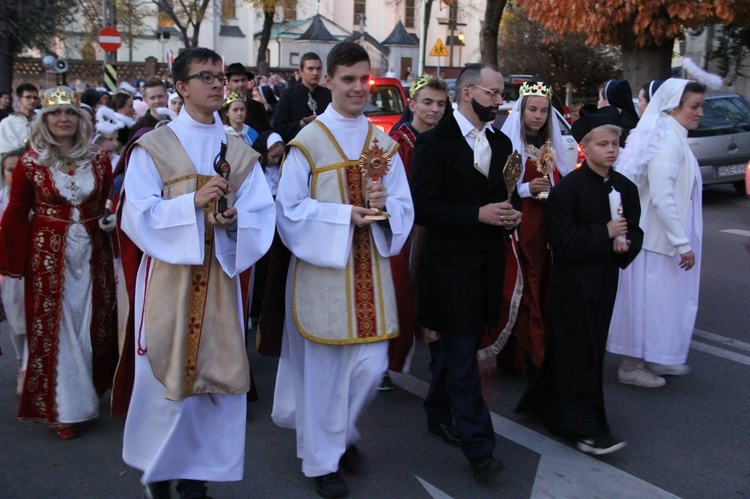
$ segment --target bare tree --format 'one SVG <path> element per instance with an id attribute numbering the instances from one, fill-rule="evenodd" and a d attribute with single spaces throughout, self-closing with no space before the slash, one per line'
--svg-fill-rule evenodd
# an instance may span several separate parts
<path id="1" fill-rule="evenodd" d="M 111 8 L 107 16 L 107 24 L 116 27 L 122 35 L 123 40 L 129 51 L 128 59 L 132 61 L 133 49 L 137 44 L 136 39 L 147 32 L 151 24 L 147 21 L 150 16 L 153 4 L 151 0 L 109 0 Z M 79 8 L 82 24 L 93 33 L 103 26 L 102 5 L 102 0 L 79 0 Z"/>
<path id="2" fill-rule="evenodd" d="M 268 46 L 276 12 L 280 8 L 296 8 L 297 4 L 297 0 L 247 0 L 257 11 L 259 15 L 263 15 L 263 26 L 260 39 L 256 62 L 256 69 L 258 74 L 266 74 L 268 71 L 269 63 L 266 59 L 267 48 Z"/>
<path id="3" fill-rule="evenodd" d="M 181 33 L 181 37 L 185 48 L 198 47 L 199 34 L 201 25 L 206 18 L 206 12 L 213 0 L 151 0 L 160 10 L 172 20 L 176 29 Z"/>

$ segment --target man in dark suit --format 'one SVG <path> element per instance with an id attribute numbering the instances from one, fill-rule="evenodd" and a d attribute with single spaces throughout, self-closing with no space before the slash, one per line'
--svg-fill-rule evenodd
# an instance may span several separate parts
<path id="1" fill-rule="evenodd" d="M 230 91 L 237 93 L 245 98 L 246 110 L 246 116 L 245 123 L 259 133 L 267 130 L 271 130 L 271 124 L 265 106 L 260 102 L 253 100 L 250 89 L 249 82 L 254 82 L 254 77 L 253 73 L 249 71 L 240 63 L 232 63 L 226 69 L 227 85 Z"/>
<path id="2" fill-rule="evenodd" d="M 430 344 L 432 381 L 424 404 L 428 421 L 428 429 L 450 443 L 457 435 L 474 476 L 483 477 L 502 469 L 502 463 L 494 458 L 495 436 L 488 408 L 482 396 L 477 355 L 479 341 L 486 328 L 498 319 L 502 295 L 504 264 L 503 239 L 517 227 L 521 219 L 520 200 L 516 192 L 509 202 L 503 175 L 503 167 L 512 150 L 511 140 L 490 124 L 495 118 L 504 88 L 502 75 L 494 64 L 478 63 L 466 66 L 456 80 L 457 110 L 433 129 L 420 134 L 415 147 L 410 182 L 415 209 L 415 222 L 425 228 L 420 261 L 418 299 L 421 325 L 440 333 L 442 338 Z"/>
<path id="3" fill-rule="evenodd" d="M 300 60 L 300 68 L 301 80 L 299 84 L 291 87 L 281 95 L 275 110 L 272 123 L 274 131 L 281 135 L 285 143 L 291 141 L 301 129 L 313 121 L 318 115 L 323 113 L 332 100 L 331 91 L 327 88 L 319 84 L 323 72 L 321 58 L 315 53 L 310 52 L 303 54 Z"/>

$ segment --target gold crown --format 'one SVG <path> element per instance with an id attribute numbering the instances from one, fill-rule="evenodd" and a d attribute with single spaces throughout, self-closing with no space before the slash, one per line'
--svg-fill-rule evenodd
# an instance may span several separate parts
<path id="1" fill-rule="evenodd" d="M 527 82 L 522 84 L 520 88 L 519 95 L 522 96 L 539 96 L 547 98 L 549 100 L 551 100 L 553 94 L 553 90 L 551 86 L 546 84 L 543 82 Z"/>
<path id="2" fill-rule="evenodd" d="M 428 84 L 431 79 L 435 78 L 442 81 L 442 79 L 429 74 L 423 74 L 418 80 L 413 83 L 409 89 L 409 96 L 412 100 L 416 92 Z"/>
<path id="3" fill-rule="evenodd" d="M 78 93 L 67 87 L 60 86 L 51 88 L 43 92 L 41 98 L 41 103 L 42 107 L 48 107 L 58 105 L 69 105 L 79 107 L 80 103 L 80 97 Z"/>
<path id="4" fill-rule="evenodd" d="M 226 107 L 230 106 L 233 102 L 243 102 L 244 104 L 244 99 L 240 94 L 235 92 L 231 92 L 224 101 L 223 106 Z"/>

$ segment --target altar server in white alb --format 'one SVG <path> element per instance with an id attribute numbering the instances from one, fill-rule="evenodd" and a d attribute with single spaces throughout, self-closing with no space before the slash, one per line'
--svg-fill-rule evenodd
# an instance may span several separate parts
<path id="1" fill-rule="evenodd" d="M 186 51 L 174 61 L 173 71 L 176 87 L 184 102 L 184 109 L 174 122 L 142 136 L 132 154 L 125 178 L 126 200 L 123 209 L 122 228 L 144 253 L 138 272 L 135 303 L 135 381 L 124 433 L 123 457 L 126 463 L 144 472 L 141 479 L 150 497 L 169 497 L 170 480 L 176 480 L 180 497 L 206 497 L 206 481 L 241 481 L 245 448 L 246 394 L 250 387 L 249 368 L 245 348 L 238 274 L 252 265 L 269 249 L 274 230 L 273 200 L 255 151 L 235 137 L 227 136 L 217 112 L 222 107 L 225 79 L 220 56 L 210 49 L 198 48 Z M 216 174 L 214 163 L 230 165 L 228 178 Z M 224 158 L 217 158 L 223 145 L 227 145 Z M 221 207 L 219 200 L 225 196 L 229 207 Z"/>
<path id="2" fill-rule="evenodd" d="M 314 477 L 316 490 L 322 497 L 341 497 L 349 491 L 339 471 L 339 462 L 346 471 L 356 472 L 358 458 L 356 421 L 368 401 L 373 397 L 388 363 L 388 340 L 399 333 L 394 290 L 388 258 L 398 254 L 410 233 L 414 217 L 411 196 L 396 142 L 368 122 L 361 112 L 369 97 L 370 62 L 366 50 L 354 43 L 346 42 L 336 45 L 328 55 L 326 82 L 332 93 L 332 105 L 294 138 L 282 169 L 276 200 L 278 232 L 293 255 L 288 270 L 283 338 L 272 416 L 276 424 L 297 430 L 297 451 L 305 476 Z M 361 168 L 386 164 L 389 170 L 374 183 L 363 175 Z M 379 221 L 366 220 L 365 216 L 378 214 L 374 208 L 383 210 L 389 218 Z"/>

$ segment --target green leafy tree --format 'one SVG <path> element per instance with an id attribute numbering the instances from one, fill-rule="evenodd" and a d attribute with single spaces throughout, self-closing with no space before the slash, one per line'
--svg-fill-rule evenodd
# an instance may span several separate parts
<path id="1" fill-rule="evenodd" d="M 722 77 L 730 79 L 725 83 L 731 85 L 737 77 L 750 77 L 750 74 L 746 74 L 743 69 L 743 62 L 750 51 L 750 27 L 741 28 L 736 26 L 720 26 L 718 34 L 716 38 L 716 47 L 710 55 L 717 62 L 718 70 Z"/>
<path id="2" fill-rule="evenodd" d="M 556 40 L 551 37 L 551 33 L 540 24 L 529 19 L 522 8 L 515 7 L 507 9 L 500 28 L 500 39 L 498 53 L 501 68 L 504 74 L 532 74 L 540 77 L 559 91 L 569 83 L 573 85 L 574 91 L 586 94 L 596 93 L 596 87 L 601 82 L 613 76 L 619 65 L 619 49 L 601 45 L 586 45 L 583 35 L 569 35 L 562 39 Z"/>
<path id="3" fill-rule="evenodd" d="M 3 0 L 0 4 L 0 88 L 9 89 L 13 88 L 13 69 L 15 60 L 24 49 L 36 48 L 45 53 L 51 53 L 49 45 L 55 35 L 60 33 L 65 26 L 71 23 L 74 14 L 69 1 L 57 0 Z"/>

